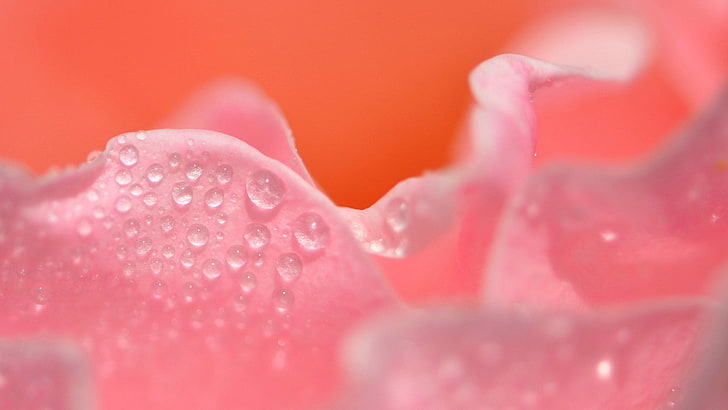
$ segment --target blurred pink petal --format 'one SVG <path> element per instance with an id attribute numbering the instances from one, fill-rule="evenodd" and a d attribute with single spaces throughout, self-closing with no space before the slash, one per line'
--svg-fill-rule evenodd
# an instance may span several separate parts
<path id="1" fill-rule="evenodd" d="M 368 256 L 364 254 L 329 200 L 289 168 L 234 138 L 212 132 L 162 130 L 121 135 L 109 142 L 106 152 L 89 165 L 37 181 L 8 167 L 0 168 L 0 317 L 0 335 L 31 337 L 50 334 L 79 342 L 91 358 L 100 391 L 100 406 L 105 409 L 154 408 L 194 409 L 207 408 L 305 408 L 315 405 L 337 388 L 340 376 L 336 349 L 345 331 L 375 311 L 399 307 Z"/>
<path id="2" fill-rule="evenodd" d="M 367 327 L 352 341 L 348 354 L 351 371 L 352 387 L 336 408 L 349 409 L 416 410 L 435 409 L 639 409 L 672 407 L 683 393 L 684 383 L 693 369 L 693 361 L 705 353 L 698 348 L 705 335 L 708 317 L 715 309 L 704 301 L 671 301 L 649 306 L 625 308 L 588 314 L 547 314 L 525 315 L 512 311 L 490 311 L 457 309 L 422 312 L 388 319 Z"/>
<path id="3" fill-rule="evenodd" d="M 681 137 L 659 155 L 645 164 L 621 169 L 598 169 L 587 166 L 554 166 L 534 176 L 523 193 L 518 196 L 506 220 L 489 269 L 490 280 L 485 288 L 486 298 L 492 302 L 533 306 L 541 308 L 557 306 L 589 306 L 677 296 L 699 296 L 711 294 L 721 266 L 728 262 L 728 208 L 725 201 L 728 194 L 728 91 L 716 103 L 709 113 L 686 129 Z"/>

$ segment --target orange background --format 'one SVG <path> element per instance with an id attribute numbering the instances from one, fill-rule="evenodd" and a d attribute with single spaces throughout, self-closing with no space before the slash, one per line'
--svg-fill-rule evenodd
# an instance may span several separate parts
<path id="1" fill-rule="evenodd" d="M 38 173 L 50 167 L 81 163 L 90 151 L 103 148 L 108 138 L 126 131 L 153 128 L 193 91 L 222 75 L 245 76 L 260 85 L 281 106 L 293 130 L 300 153 L 313 176 L 338 204 L 357 207 L 368 206 L 399 180 L 445 164 L 449 157 L 451 141 L 469 102 L 467 75 L 482 60 L 497 54 L 518 29 L 544 11 L 527 0 L 461 0 L 448 2 L 417 0 L 383 0 L 352 2 L 327 0 L 308 5 L 296 0 L 210 2 L 201 0 L 100 2 L 39 0 L 3 2 L 0 6 L 0 90 L 0 156 L 24 163 Z"/>

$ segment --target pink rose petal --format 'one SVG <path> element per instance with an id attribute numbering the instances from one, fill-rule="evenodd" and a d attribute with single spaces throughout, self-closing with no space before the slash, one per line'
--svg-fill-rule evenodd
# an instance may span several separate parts
<path id="1" fill-rule="evenodd" d="M 485 62 L 474 71 L 470 81 L 477 102 L 470 115 L 460 152 L 460 160 L 451 168 L 401 182 L 373 206 L 363 211 L 344 210 L 354 232 L 367 249 L 376 254 L 380 265 L 402 296 L 410 300 L 472 296 L 477 285 L 504 202 L 521 183 L 529 171 L 534 156 L 536 139 L 533 107 L 530 102 L 534 90 L 570 79 L 588 76 L 586 72 L 515 55 L 502 55 Z"/>
<path id="2" fill-rule="evenodd" d="M 643 165 L 621 170 L 603 170 L 580 166 L 554 166 L 533 177 L 524 193 L 516 200 L 505 223 L 490 266 L 490 280 L 485 290 L 486 298 L 494 303 L 525 304 L 536 307 L 557 306 L 588 306 L 676 296 L 710 295 L 720 267 L 728 261 L 728 203 L 728 93 L 725 93 L 709 113 L 685 131 L 683 136 L 655 159 Z"/>
<path id="3" fill-rule="evenodd" d="M 312 180 L 295 148 L 291 130 L 276 104 L 265 96 L 256 86 L 246 81 L 230 78 L 211 83 L 190 97 L 186 103 L 166 120 L 162 122 L 162 128 L 202 129 L 220 132 L 236 137 L 257 149 L 270 158 L 276 159 L 288 166 L 312 184 Z"/>
<path id="4" fill-rule="evenodd" d="M 0 335 L 28 337 L 50 335 L 75 340 L 89 354 L 100 391 L 100 407 L 105 409 L 306 408 L 317 404 L 338 387 L 339 371 L 336 352 L 340 339 L 349 328 L 375 311 L 398 307 L 369 257 L 364 254 L 329 200 L 289 168 L 233 138 L 212 132 L 162 130 L 121 135 L 110 142 L 104 155 L 79 169 L 37 181 L 6 168 L 0 174 Z"/>
<path id="5" fill-rule="evenodd" d="M 95 408 L 93 399 L 94 392 L 88 365 L 79 351 L 68 343 L 48 340 L 14 340 L 0 339 L 0 408 L 18 410 L 56 409 L 63 410 L 90 410 Z"/>
<path id="6" fill-rule="evenodd" d="M 349 348 L 352 389 L 334 408 L 349 409 L 416 410 L 435 409 L 655 409 L 672 407 L 684 393 L 684 381 L 693 367 L 693 360 L 702 356 L 697 347 L 706 327 L 709 304 L 697 301 L 675 301 L 647 307 L 606 311 L 585 315 L 524 315 L 513 312 L 476 311 L 467 309 L 430 311 L 396 318 L 365 328 Z"/>

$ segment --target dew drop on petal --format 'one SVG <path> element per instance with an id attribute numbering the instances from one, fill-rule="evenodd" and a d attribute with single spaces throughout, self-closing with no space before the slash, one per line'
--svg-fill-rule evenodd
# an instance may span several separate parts
<path id="1" fill-rule="evenodd" d="M 187 238 L 190 244 L 197 247 L 201 247 L 207 244 L 209 237 L 209 233 L 208 229 L 204 226 L 200 224 L 192 224 L 188 230 L 187 234 Z"/>
<path id="2" fill-rule="evenodd" d="M 203 170 L 202 171 L 202 166 L 197 162 L 192 162 L 185 167 L 185 174 L 188 179 L 192 181 L 194 181 L 198 179 L 202 174 Z"/>
<path id="3" fill-rule="evenodd" d="M 224 198 L 224 194 L 222 189 L 216 188 L 212 188 L 206 192 L 204 199 L 206 205 L 210 208 L 216 208 L 223 204 Z"/>
<path id="4" fill-rule="evenodd" d="M 115 204 L 115 207 L 117 211 L 121 213 L 125 213 L 129 211 L 132 207 L 132 202 L 130 198 L 126 196 L 120 196 L 117 200 Z"/>
<path id="5" fill-rule="evenodd" d="M 390 228 L 396 233 L 401 233 L 407 228 L 408 222 L 408 208 L 406 203 L 402 200 L 398 198 L 394 198 L 387 206 L 385 212 L 386 214 L 385 219 Z"/>
<path id="6" fill-rule="evenodd" d="M 143 187 L 139 184 L 134 184 L 130 186 L 129 191 L 131 194 L 131 195 L 136 197 L 140 196 L 143 192 Z"/>
<path id="7" fill-rule="evenodd" d="M 214 279 L 219 277 L 223 271 L 221 262 L 215 259 L 208 259 L 203 263 L 202 270 L 203 274 L 210 279 Z"/>
<path id="8" fill-rule="evenodd" d="M 124 222 L 123 227 L 123 231 L 125 235 L 129 238 L 136 237 L 140 230 L 140 224 L 138 220 L 134 219 L 129 219 Z"/>
<path id="9" fill-rule="evenodd" d="M 160 218 L 160 227 L 164 232 L 168 233 L 172 231 L 174 229 L 175 225 L 175 221 L 173 217 L 169 215 L 166 215 Z"/>
<path id="10" fill-rule="evenodd" d="M 48 288 L 44 286 L 39 286 L 34 288 L 32 292 L 33 301 L 39 305 L 43 305 L 47 304 L 50 300 L 52 295 Z"/>
<path id="11" fill-rule="evenodd" d="M 261 169 L 254 172 L 247 178 L 246 189 L 247 195 L 251 202 L 260 209 L 269 210 L 276 208 L 281 202 L 285 194 L 285 186 L 280 178 L 270 171 Z"/>
<path id="12" fill-rule="evenodd" d="M 165 168 L 160 164 L 156 163 L 149 166 L 146 172 L 146 177 L 149 182 L 153 184 L 158 183 L 164 178 L 165 172 Z"/>
<path id="13" fill-rule="evenodd" d="M 133 179 L 131 172 L 128 171 L 130 170 L 125 169 L 121 169 L 115 174 L 115 178 L 114 178 L 117 184 L 121 186 L 125 186 L 131 183 Z"/>
<path id="14" fill-rule="evenodd" d="M 149 237 L 145 237 L 138 240 L 135 247 L 135 251 L 137 255 L 142 256 L 146 255 L 152 248 L 152 241 Z"/>
<path id="15" fill-rule="evenodd" d="M 222 164 L 216 168 L 215 172 L 215 176 L 218 182 L 223 185 L 229 183 L 232 179 L 233 174 L 233 170 L 231 166 L 226 164 Z"/>
<path id="16" fill-rule="evenodd" d="M 294 297 L 293 292 L 285 288 L 275 289 L 273 296 L 273 300 L 275 308 L 279 313 L 283 314 L 288 312 L 294 303 Z"/>
<path id="17" fill-rule="evenodd" d="M 302 262 L 299 256 L 294 253 L 284 253 L 279 256 L 276 265 L 276 271 L 283 280 L 290 282 L 298 278 L 302 271 Z"/>
<path id="18" fill-rule="evenodd" d="M 169 259 L 173 257 L 175 253 L 174 247 L 170 245 L 166 245 L 162 247 L 162 251 L 161 252 L 163 257 Z"/>
<path id="19" fill-rule="evenodd" d="M 242 291 L 246 293 L 252 292 L 255 288 L 257 284 L 257 280 L 255 275 L 250 272 L 245 273 L 240 279 L 239 283 Z"/>
<path id="20" fill-rule="evenodd" d="M 147 134 L 143 131 L 137 131 L 135 134 L 136 139 L 141 141 L 146 140 L 147 136 Z"/>
<path id="21" fill-rule="evenodd" d="M 246 249 L 242 246 L 238 245 L 233 245 L 227 250 L 226 255 L 226 261 L 229 266 L 234 269 L 238 269 L 245 265 L 247 261 L 247 253 Z"/>
<path id="22" fill-rule="evenodd" d="M 271 236 L 270 230 L 266 226 L 262 224 L 256 223 L 250 223 L 245 229 L 244 238 L 250 247 L 254 249 L 262 248 L 270 242 Z"/>
<path id="23" fill-rule="evenodd" d="M 193 250 L 187 249 L 181 253 L 179 262 L 183 267 L 188 268 L 192 267 L 195 263 L 196 261 L 196 257 L 192 251 Z"/>
<path id="24" fill-rule="evenodd" d="M 173 153 L 169 155 L 168 160 L 168 165 L 173 169 L 178 169 L 181 164 L 181 157 L 179 153 Z"/>
<path id="25" fill-rule="evenodd" d="M 153 274 L 159 274 L 163 271 L 164 264 L 161 259 L 157 259 L 155 258 L 150 261 L 149 266 Z"/>
<path id="26" fill-rule="evenodd" d="M 318 213 L 308 212 L 297 217 L 293 225 L 293 231 L 295 239 L 302 248 L 313 251 L 324 249 L 328 245 L 330 233 L 329 226 Z"/>
<path id="27" fill-rule="evenodd" d="M 131 166 L 137 163 L 139 155 L 137 148 L 132 145 L 126 145 L 120 149 L 119 154 L 119 159 L 121 163 L 127 166 Z"/>
<path id="28" fill-rule="evenodd" d="M 157 202 L 157 195 L 153 192 L 149 192 L 143 196 L 142 200 L 144 204 L 150 207 L 154 206 Z"/>
<path id="29" fill-rule="evenodd" d="M 216 220 L 219 224 L 224 225 L 227 221 L 227 216 L 223 211 L 216 216 Z"/>
<path id="30" fill-rule="evenodd" d="M 191 186 L 185 183 L 178 183 L 173 186 L 171 194 L 173 200 L 176 204 L 181 205 L 187 205 L 192 201 L 193 191 Z"/>
<path id="31" fill-rule="evenodd" d="M 92 226 L 91 222 L 87 219 L 86 218 L 82 218 L 78 223 L 77 230 L 78 234 L 82 237 L 88 237 L 92 232 L 93 227 Z"/>

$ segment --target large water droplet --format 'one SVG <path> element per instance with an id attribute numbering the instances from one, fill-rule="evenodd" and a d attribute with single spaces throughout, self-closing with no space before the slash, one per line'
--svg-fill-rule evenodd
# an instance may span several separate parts
<path id="1" fill-rule="evenodd" d="M 181 253 L 180 258 L 180 263 L 183 267 L 188 268 L 192 267 L 195 263 L 196 261 L 196 257 L 191 249 L 186 249 Z"/>
<path id="2" fill-rule="evenodd" d="M 192 201 L 193 191 L 192 187 L 185 183 L 178 183 L 173 186 L 171 194 L 173 201 L 179 205 L 187 205 Z"/>
<path id="3" fill-rule="evenodd" d="M 223 185 L 228 183 L 231 181 L 233 174 L 233 170 L 231 166 L 226 164 L 222 164 L 216 168 L 215 173 L 218 182 Z"/>
<path id="4" fill-rule="evenodd" d="M 226 255 L 226 261 L 230 267 L 234 269 L 238 269 L 245 265 L 247 260 L 247 252 L 243 246 L 237 245 L 233 245 L 227 250 Z"/>
<path id="5" fill-rule="evenodd" d="M 242 276 L 239 283 L 242 291 L 246 293 L 250 293 L 256 288 L 257 282 L 256 276 L 253 273 L 249 272 Z"/>
<path id="6" fill-rule="evenodd" d="M 131 183 L 133 179 L 132 175 L 130 171 L 126 169 L 122 169 L 117 172 L 115 176 L 115 180 L 118 185 L 123 186 L 127 185 Z"/>
<path id="7" fill-rule="evenodd" d="M 246 185 L 247 195 L 251 202 L 259 208 L 267 210 L 276 208 L 281 202 L 285 194 L 285 187 L 282 180 L 270 171 L 261 169 L 254 172 L 248 177 Z"/>
<path id="8" fill-rule="evenodd" d="M 302 262 L 299 256 L 294 253 L 284 253 L 279 256 L 276 265 L 276 271 L 283 280 L 290 282 L 298 278 L 302 271 Z"/>
<path id="9" fill-rule="evenodd" d="M 160 182 L 164 178 L 165 172 L 165 168 L 160 164 L 156 163 L 149 166 L 146 172 L 146 177 L 150 183 L 155 184 Z"/>
<path id="10" fill-rule="evenodd" d="M 119 159 L 121 163 L 127 166 L 131 166 L 137 163 L 139 154 L 137 148 L 132 145 L 126 145 L 120 149 L 119 154 Z"/>
<path id="11" fill-rule="evenodd" d="M 271 234 L 269 230 L 265 225 L 257 223 L 250 223 L 246 228 L 244 234 L 244 238 L 251 248 L 255 249 L 262 248 L 270 242 Z"/>
<path id="12" fill-rule="evenodd" d="M 328 245 L 330 232 L 328 225 L 318 213 L 308 212 L 299 216 L 295 221 L 293 225 L 294 236 L 299 245 L 304 249 L 314 251 L 322 249 Z"/>
<path id="13" fill-rule="evenodd" d="M 126 196 L 120 196 L 117 200 L 115 204 L 115 207 L 117 211 L 121 213 L 125 213 L 129 211 L 132 207 L 132 202 L 130 198 Z"/>
<path id="14" fill-rule="evenodd" d="M 192 224 L 188 230 L 187 234 L 187 238 L 190 244 L 197 247 L 201 247 L 207 244 L 209 237 L 209 233 L 208 229 L 204 226 L 200 224 Z"/>
<path id="15" fill-rule="evenodd" d="M 224 193 L 222 189 L 217 188 L 213 188 L 208 190 L 205 195 L 204 200 L 206 204 L 209 208 L 216 208 L 223 204 L 224 198 Z"/>
<path id="16" fill-rule="evenodd" d="M 197 162 L 193 162 L 189 164 L 188 164 L 185 169 L 185 176 L 192 181 L 196 180 L 202 175 L 203 169 L 202 171 L 202 166 Z"/>
<path id="17" fill-rule="evenodd" d="M 169 215 L 165 215 L 160 218 L 160 227 L 164 232 L 168 233 L 172 231 L 174 229 L 175 225 L 175 221 L 173 217 Z"/>
<path id="18" fill-rule="evenodd" d="M 223 270 L 221 262 L 215 259 L 208 259 L 203 263 L 202 270 L 203 274 L 210 279 L 214 279 L 218 277 L 222 274 Z"/>

